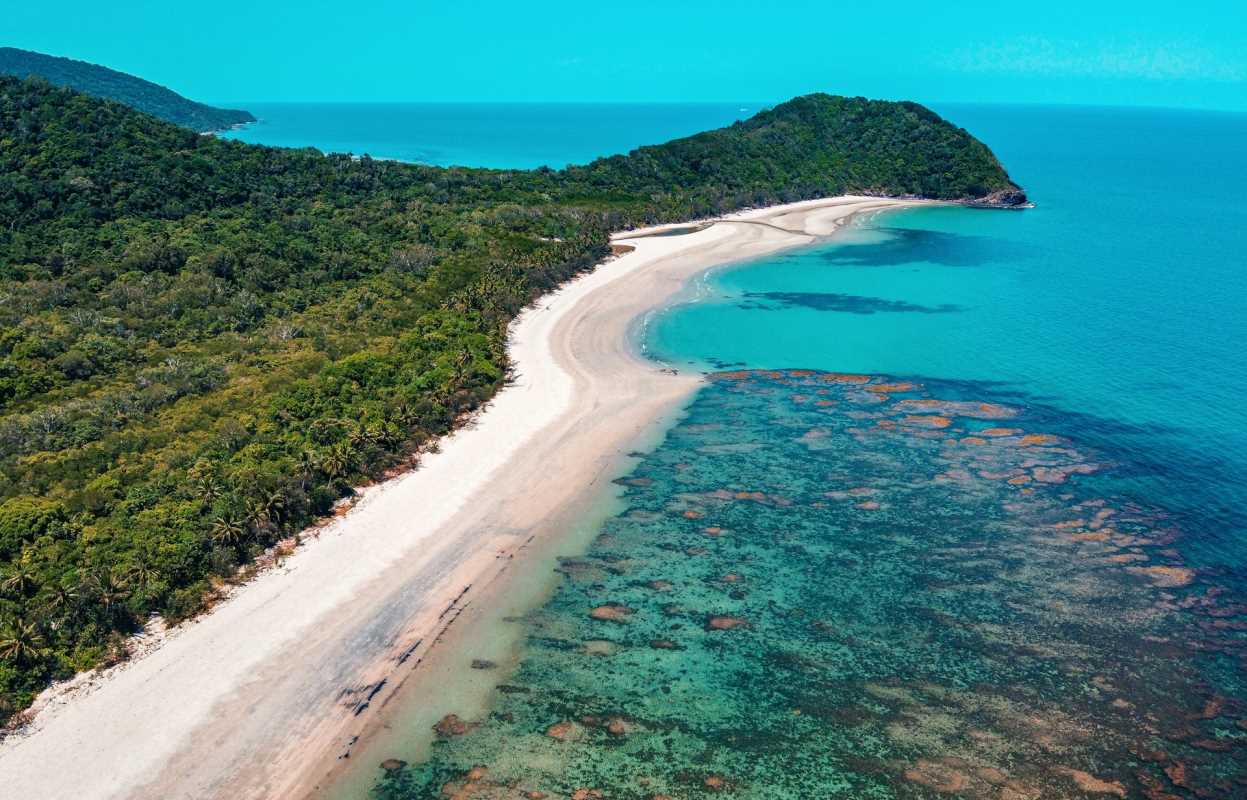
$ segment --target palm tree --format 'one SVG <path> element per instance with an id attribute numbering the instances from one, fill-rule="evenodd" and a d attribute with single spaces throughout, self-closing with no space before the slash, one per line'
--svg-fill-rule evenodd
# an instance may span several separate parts
<path id="1" fill-rule="evenodd" d="M 129 596 L 128 585 L 118 572 L 112 569 L 107 569 L 93 574 L 89 580 L 89 584 L 91 591 L 104 613 L 106 622 L 113 623 L 120 605 Z"/>
<path id="2" fill-rule="evenodd" d="M 470 350 L 465 349 L 456 357 L 454 365 L 455 384 L 459 387 L 463 385 L 468 372 L 468 368 L 473 359 Z"/>
<path id="3" fill-rule="evenodd" d="M 267 518 L 272 524 L 277 525 L 281 523 L 285 518 L 287 507 L 286 495 L 280 490 L 274 490 L 267 495 L 263 502 L 264 512 Z"/>
<path id="4" fill-rule="evenodd" d="M 139 561 L 130 567 L 125 576 L 128 583 L 136 586 L 141 589 L 146 589 L 150 584 L 159 580 L 161 574 L 145 559 Z"/>
<path id="5" fill-rule="evenodd" d="M 321 467 L 327 478 L 334 482 L 344 479 L 350 474 L 355 461 L 355 454 L 350 444 L 346 442 L 341 442 L 331 448 L 322 460 Z"/>
<path id="6" fill-rule="evenodd" d="M 306 490 L 308 482 L 311 478 L 319 469 L 318 459 L 313 451 L 305 449 L 300 451 L 298 460 L 298 464 L 300 475 L 300 490 Z"/>
<path id="7" fill-rule="evenodd" d="M 415 410 L 406 402 L 401 402 L 394 410 L 393 417 L 403 428 L 410 428 L 418 419 L 418 415 Z"/>
<path id="8" fill-rule="evenodd" d="M 388 421 L 372 426 L 371 436 L 374 441 L 383 448 L 387 450 L 393 450 L 402 440 L 402 434 L 398 426 L 393 421 Z"/>
<path id="9" fill-rule="evenodd" d="M 200 484 L 200 490 L 203 498 L 206 504 L 210 504 L 218 498 L 224 493 L 224 486 L 216 475 L 207 475 Z"/>
<path id="10" fill-rule="evenodd" d="M 26 662 L 38 657 L 45 646 L 46 642 L 37 623 L 20 618 L 13 618 L 0 633 L 0 657 L 18 663 Z"/>
<path id="11" fill-rule="evenodd" d="M 259 534 L 267 530 L 270 522 L 263 501 L 251 499 L 246 502 L 242 517 L 248 530 L 254 533 Z"/>
<path id="12" fill-rule="evenodd" d="M 205 505 L 209 505 L 221 496 L 225 488 L 217 474 L 213 471 L 202 470 L 194 478 L 194 485 L 199 498 Z"/>
<path id="13" fill-rule="evenodd" d="M 15 597 L 25 597 L 35 589 L 38 584 L 37 575 L 26 558 L 21 558 L 11 569 L 0 582 L 0 588 Z"/>
<path id="14" fill-rule="evenodd" d="M 352 431 L 348 437 L 348 444 L 353 451 L 359 450 L 373 443 L 372 434 L 372 430 L 361 423 L 361 424 Z"/>
<path id="15" fill-rule="evenodd" d="M 231 513 L 225 516 L 219 517 L 212 523 L 210 534 L 211 539 L 215 542 L 228 545 L 236 545 L 242 542 L 247 536 L 248 531 L 247 524 L 235 514 Z"/>
<path id="16" fill-rule="evenodd" d="M 51 615 L 59 614 L 72 615 L 78 610 L 78 606 L 81 595 L 78 589 L 74 587 L 68 587 L 60 583 L 55 583 L 44 602 L 44 610 Z"/>

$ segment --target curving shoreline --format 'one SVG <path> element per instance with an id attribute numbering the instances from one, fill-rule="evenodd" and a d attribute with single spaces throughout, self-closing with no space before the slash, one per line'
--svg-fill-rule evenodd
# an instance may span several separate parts
<path id="1" fill-rule="evenodd" d="M 709 267 L 763 255 L 827 236 L 855 213 L 915 204 L 911 201 L 858 197 L 809 201 L 736 214 L 722 220 L 763 224 L 713 224 L 683 235 L 645 236 L 672 226 L 624 234 L 633 248 L 539 301 L 514 322 L 510 346 L 515 378 L 475 420 L 445 439 L 417 470 L 365 490 L 354 509 L 319 530 L 316 540 L 246 586 L 206 617 L 180 628 L 155 650 L 109 673 L 88 692 L 47 700 L 28 733 L 0 742 L 0 783 L 20 797 L 301 797 L 338 777 L 347 752 L 357 755 L 384 718 L 383 707 L 399 694 L 418 693 L 425 670 L 414 670 L 465 606 L 486 607 L 508 587 L 507 575 L 534 539 L 555 540 L 552 521 L 609 483 L 629 447 L 692 395 L 701 379 L 664 370 L 635 354 L 626 334 L 634 319 L 678 293 L 689 277 Z"/>

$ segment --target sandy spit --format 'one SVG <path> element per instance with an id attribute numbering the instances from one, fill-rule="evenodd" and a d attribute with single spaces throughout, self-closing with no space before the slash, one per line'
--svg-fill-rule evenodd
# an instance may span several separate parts
<path id="1" fill-rule="evenodd" d="M 106 672 L 89 674 L 45 692 L 29 728 L 0 742 L 0 795 L 16 798 L 230 798 L 302 798 L 338 770 L 342 758 L 375 721 L 376 711 L 401 686 L 461 606 L 500 588 L 507 571 L 522 569 L 523 545 L 535 536 L 556 536 L 548 523 L 576 499 L 615 477 L 622 455 L 660 419 L 689 400 L 702 378 L 663 370 L 635 353 L 628 334 L 634 322 L 678 293 L 688 279 L 707 268 L 809 243 L 830 234 L 853 214 L 913 204 L 880 198 L 841 197 L 741 212 L 682 236 L 650 236 L 661 227 L 615 237 L 634 248 L 539 300 L 513 323 L 509 347 L 515 378 L 471 423 L 445 438 L 417 470 L 365 489 L 353 509 L 322 528 L 292 555 L 238 590 L 209 614 L 145 642 L 138 657 Z"/>

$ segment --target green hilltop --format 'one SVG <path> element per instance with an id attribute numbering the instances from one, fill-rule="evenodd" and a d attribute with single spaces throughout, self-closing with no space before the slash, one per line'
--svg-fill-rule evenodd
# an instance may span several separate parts
<path id="1" fill-rule="evenodd" d="M 96 97 L 114 100 L 169 122 L 201 132 L 218 131 L 256 120 L 248 111 L 221 109 L 192 101 L 162 86 L 131 75 L 86 62 L 8 47 L 0 47 L 0 74 L 23 78 L 37 76 L 55 85 L 74 89 Z"/>
<path id="2" fill-rule="evenodd" d="M 530 301 L 609 256 L 609 232 L 635 225 L 706 217 L 750 206 L 854 192 L 1007 202 L 1025 199 L 986 146 L 919 105 L 817 95 L 797 98 L 733 126 L 559 171 L 439 168 L 222 141 L 44 81 L 0 77 L 0 610 L 0 720 L 21 710 L 48 681 L 122 657 L 124 637 L 153 612 L 177 620 L 201 610 L 219 585 L 271 544 L 303 527 L 363 481 L 379 475 L 489 399 L 506 379 L 506 325 Z"/>

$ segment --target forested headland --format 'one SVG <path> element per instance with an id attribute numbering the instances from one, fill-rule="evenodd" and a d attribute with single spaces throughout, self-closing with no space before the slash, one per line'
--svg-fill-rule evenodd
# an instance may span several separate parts
<path id="1" fill-rule="evenodd" d="M 123 657 L 125 638 L 155 612 L 175 621 L 198 612 L 243 565 L 451 427 L 490 398 L 507 379 L 506 325 L 531 300 L 609 256 L 609 233 L 629 226 L 704 217 L 745 207 L 853 192 L 969 200 L 1017 190 L 985 145 L 919 105 L 816 95 L 797 98 L 730 127 L 558 171 L 439 168 L 222 141 L 44 81 L 0 77 L 0 721 L 23 709 L 49 681 Z"/>
<path id="2" fill-rule="evenodd" d="M 9 47 L 0 47 L 0 74 L 23 78 L 37 76 L 55 85 L 77 90 L 96 97 L 114 100 L 167 121 L 202 132 L 216 131 L 256 121 L 254 116 L 248 111 L 218 108 L 190 100 L 167 88 L 138 77 L 88 62 Z"/>

